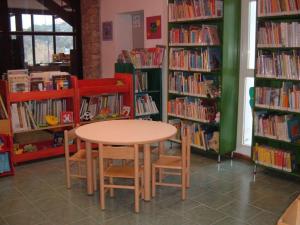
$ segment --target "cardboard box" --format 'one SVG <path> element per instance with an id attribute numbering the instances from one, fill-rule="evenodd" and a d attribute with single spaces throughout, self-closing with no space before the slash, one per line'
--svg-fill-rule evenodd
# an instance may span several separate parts
<path id="1" fill-rule="evenodd" d="M 296 199 L 287 209 L 278 221 L 277 225 L 300 225 L 300 194 Z"/>

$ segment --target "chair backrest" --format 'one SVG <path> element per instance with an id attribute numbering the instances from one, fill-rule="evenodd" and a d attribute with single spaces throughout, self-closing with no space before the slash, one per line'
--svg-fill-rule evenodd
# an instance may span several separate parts
<path id="1" fill-rule="evenodd" d="M 69 148 L 70 142 L 74 141 L 75 139 L 76 143 L 76 149 L 77 151 L 80 150 L 81 146 L 81 140 L 76 136 L 75 132 L 76 128 L 74 128 L 70 130 L 65 130 L 64 133 L 64 144 L 65 154 L 66 158 L 69 158 L 69 154 L 70 150 Z"/>

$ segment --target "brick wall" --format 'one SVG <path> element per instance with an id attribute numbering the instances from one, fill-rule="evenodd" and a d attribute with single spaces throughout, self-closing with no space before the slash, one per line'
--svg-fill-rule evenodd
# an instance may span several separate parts
<path id="1" fill-rule="evenodd" d="M 81 0 L 81 12 L 82 34 L 82 52 L 83 60 L 82 58 L 83 66 L 83 75 L 84 79 L 88 79 L 99 78 L 101 75 L 101 45 L 100 22 L 100 0 Z"/>

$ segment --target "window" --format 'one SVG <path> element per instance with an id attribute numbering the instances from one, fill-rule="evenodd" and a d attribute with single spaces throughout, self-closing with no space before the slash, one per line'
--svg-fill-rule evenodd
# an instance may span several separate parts
<path id="1" fill-rule="evenodd" d="M 247 77 L 245 78 L 244 89 L 244 97 L 243 124 L 243 139 L 242 141 L 243 145 L 247 146 L 251 146 L 252 140 L 252 120 L 253 122 L 252 114 L 252 110 L 250 104 L 250 94 L 249 92 L 250 88 L 254 86 L 254 78 L 252 77 Z"/>
<path id="2" fill-rule="evenodd" d="M 256 1 L 252 0 L 249 3 L 249 9 L 248 30 L 249 30 L 248 37 L 248 58 L 247 62 L 248 61 L 247 65 L 248 69 L 254 69 L 255 65 L 255 49 L 256 31 L 256 5 L 257 5 Z"/>
<path id="3" fill-rule="evenodd" d="M 12 11 L 10 14 L 10 27 L 11 37 L 16 39 L 16 33 L 20 39 L 21 45 L 23 44 L 22 48 L 23 54 L 23 61 L 24 65 L 31 65 L 48 63 L 52 63 L 52 57 L 54 53 L 61 53 L 70 54 L 70 50 L 74 49 L 74 40 L 75 34 L 73 31 L 73 27 L 66 22 L 62 19 L 54 15 L 49 15 L 33 13 L 23 13 L 19 11 Z"/>

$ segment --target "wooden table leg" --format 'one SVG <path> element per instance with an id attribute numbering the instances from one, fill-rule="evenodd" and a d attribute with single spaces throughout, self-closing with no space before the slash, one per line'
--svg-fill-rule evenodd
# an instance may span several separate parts
<path id="1" fill-rule="evenodd" d="M 144 200 L 146 201 L 150 201 L 151 199 L 151 159 L 150 144 L 145 144 L 144 147 L 144 180 L 145 196 Z"/>
<path id="2" fill-rule="evenodd" d="M 92 195 L 93 193 L 93 179 L 92 162 L 92 153 L 91 144 L 90 142 L 86 142 L 86 161 L 87 177 L 87 193 L 88 195 Z"/>

